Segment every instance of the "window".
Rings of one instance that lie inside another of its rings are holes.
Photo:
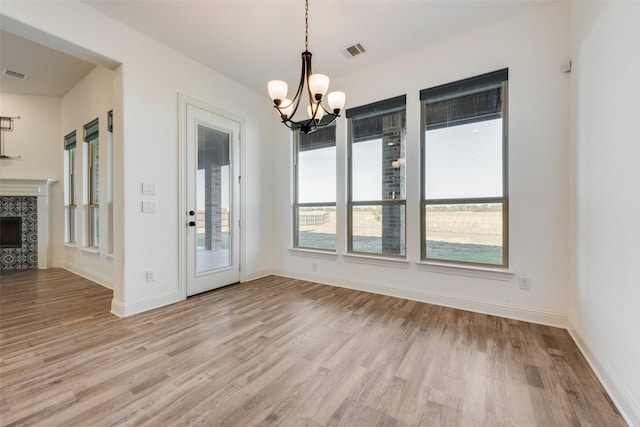
[[[66,241],[72,244],[76,243],[76,212],[77,208],[76,203],[76,191],[77,187],[76,174],[76,132],[74,131],[64,137],[65,162],[65,195],[66,237]]]
[[[428,260],[507,267],[508,261],[507,137],[507,91],[508,69],[483,75],[421,91],[424,130],[422,144],[422,259]]]
[[[406,95],[346,110],[349,128],[348,149],[349,178],[348,193],[348,252],[353,253],[372,254],[405,257],[405,208],[406,204],[405,183],[406,99]]]
[[[99,173],[100,175],[99,161],[98,118],[84,126],[84,140],[87,144],[87,190],[88,211],[87,213],[88,229],[87,227],[88,235],[87,246],[97,248],[99,244],[99,200],[100,196],[99,187]]]
[[[294,144],[295,191],[294,216],[294,247],[336,251],[336,126],[327,126],[309,134],[296,133]]]
[[[113,168],[113,110],[110,110],[107,114],[107,150],[108,172],[107,204],[107,227],[108,231],[107,240],[107,253],[112,254],[113,252]]]

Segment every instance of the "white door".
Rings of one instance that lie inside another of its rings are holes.
[[[189,296],[238,282],[240,278],[239,265],[240,174],[239,166],[240,134],[240,123],[193,105],[186,103],[186,210],[185,214],[186,240],[186,294]]]

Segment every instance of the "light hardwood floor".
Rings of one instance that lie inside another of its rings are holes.
[[[231,426],[283,425],[290,426],[621,426],[626,425],[565,330],[394,298],[273,276],[196,296],[180,303],[123,319],[109,313],[112,292],[61,269],[1,274],[0,413],[1,425],[86,426],[179,426],[186,425]]]

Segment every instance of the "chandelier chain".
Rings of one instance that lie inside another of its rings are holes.
[[[305,51],[308,51],[308,0],[306,0],[305,3]]]

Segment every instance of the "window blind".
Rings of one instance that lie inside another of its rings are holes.
[[[72,149],[76,147],[76,131],[73,131],[64,137],[64,150],[68,150]]]
[[[97,118],[96,119],[89,123],[84,126],[84,141],[87,142],[91,141],[98,138],[98,136],[99,122]]]

